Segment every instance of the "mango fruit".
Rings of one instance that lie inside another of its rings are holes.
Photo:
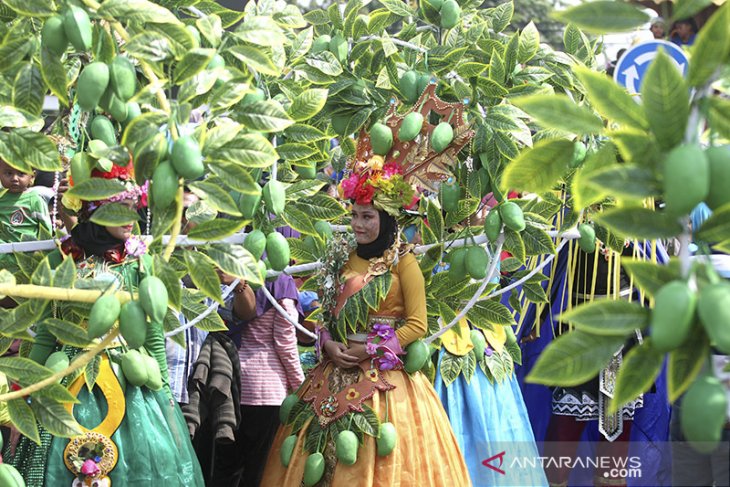
[[[415,373],[421,369],[430,357],[430,348],[423,340],[417,340],[406,346],[406,356],[404,368],[409,373]]]
[[[185,179],[196,179],[201,177],[204,173],[203,159],[200,147],[197,141],[192,136],[184,136],[178,138],[173,144],[171,155],[171,162],[177,173]]]
[[[253,92],[246,94],[242,100],[242,105],[246,105],[266,100],[266,93],[260,88],[256,88]]]
[[[89,16],[85,10],[75,5],[69,5],[63,14],[64,30],[67,38],[76,50],[80,52],[88,50],[92,44],[92,26]]]
[[[499,206],[499,210],[501,218],[505,226],[516,232],[520,232],[526,228],[523,212],[520,206],[513,202],[509,201]]]
[[[447,0],[441,5],[440,12],[440,23],[442,28],[449,29],[454,27],[458,24],[461,14],[461,9],[458,3],[454,0]]]
[[[168,292],[162,280],[155,276],[150,275],[144,278],[139,284],[138,290],[139,302],[147,316],[154,322],[158,323],[163,321],[168,308]]]
[[[0,484],[4,487],[24,487],[26,486],[25,482],[23,478],[16,468],[9,464],[5,463],[0,463]]]
[[[112,295],[103,295],[96,300],[91,309],[88,321],[88,335],[90,339],[98,338],[106,334],[112,327],[119,317],[121,310],[121,305],[116,296]]]
[[[147,324],[144,310],[138,301],[129,301],[121,306],[119,321],[120,332],[129,347],[133,349],[141,347],[144,343],[147,335]]]
[[[53,15],[45,20],[41,33],[41,45],[51,53],[58,57],[65,53],[68,46],[68,39],[65,32],[64,25],[64,18],[60,15]]]
[[[157,359],[145,354],[140,354],[144,363],[147,375],[147,379],[144,384],[148,388],[154,391],[159,391],[163,386],[163,382],[161,373]]]
[[[405,142],[412,141],[418,136],[422,129],[424,121],[424,118],[422,114],[418,112],[412,112],[405,116],[398,131],[398,139]]]
[[[592,225],[585,223],[580,223],[577,228],[579,232],[580,237],[578,240],[579,245],[582,250],[587,253],[591,253],[595,251],[596,247],[596,239],[595,230]]]
[[[485,337],[481,330],[473,329],[470,332],[471,341],[474,347],[473,350],[478,361],[483,360],[485,351],[487,345]]]
[[[671,216],[677,217],[688,214],[698,204],[704,201],[709,192],[710,184],[710,175],[709,164],[706,156],[699,144],[685,144],[676,147],[669,152],[663,162],[665,212]]]
[[[454,134],[452,126],[447,122],[440,122],[434,129],[431,134],[431,145],[434,150],[439,153],[446,149],[452,142]]]
[[[329,222],[320,220],[313,225],[318,234],[325,240],[330,239],[333,235],[333,231],[331,226]]]
[[[710,174],[710,181],[708,194],[705,201],[710,208],[714,210],[730,202],[730,170],[730,147],[727,146],[721,147],[714,146],[705,150],[705,154],[708,161]]]
[[[574,141],[574,149],[571,161],[570,162],[570,168],[578,168],[582,164],[586,157],[587,149],[585,145],[580,141]]]
[[[121,365],[122,371],[128,383],[138,387],[142,387],[147,383],[148,377],[147,366],[142,354],[136,350],[130,350],[121,357]]]
[[[485,278],[487,274],[487,268],[489,264],[489,258],[485,249],[481,246],[476,245],[468,248],[465,257],[465,267],[468,274],[474,279],[480,280]]]
[[[389,152],[393,145],[393,134],[390,128],[384,124],[380,123],[376,123],[371,127],[370,134],[370,140],[373,151],[375,154],[384,156]]]
[[[276,271],[282,271],[289,265],[290,257],[290,250],[289,245],[285,237],[276,231],[273,231],[267,235],[266,244],[266,253],[272,269]]]
[[[335,442],[336,456],[338,461],[346,465],[351,465],[355,464],[357,460],[358,444],[359,443],[356,434],[348,430],[344,430],[337,434]]]
[[[443,181],[440,186],[440,197],[443,210],[449,212],[457,211],[459,201],[461,197],[461,188],[457,182],[451,182]]]
[[[499,236],[501,232],[502,226],[502,222],[501,217],[497,209],[491,209],[485,218],[484,226],[485,234],[490,242],[495,242]]]
[[[422,95],[424,91],[431,81],[432,77],[431,73],[419,73],[417,83],[417,99]]]
[[[77,85],[77,100],[79,105],[83,110],[91,112],[96,108],[108,86],[109,80],[109,68],[105,63],[99,62],[92,62],[83,68],[78,78]]]
[[[141,115],[141,108],[137,102],[127,102],[126,106],[127,108],[127,117],[123,122],[128,123],[135,119],[137,116]]]
[[[244,248],[249,251],[255,260],[259,260],[263,254],[266,244],[267,239],[265,234],[260,230],[256,229],[247,234],[243,244]]]
[[[245,219],[252,219],[258,208],[262,197],[262,189],[257,183],[255,192],[251,194],[246,193],[242,193],[238,199],[237,205],[242,214]]]
[[[288,467],[297,441],[297,435],[289,435],[283,442],[280,451],[280,458],[281,462],[284,467]]]
[[[403,74],[399,82],[398,88],[407,103],[412,104],[416,102],[420,94],[418,90],[418,73],[412,69]]]
[[[307,461],[306,459],[303,480],[304,487],[310,487],[318,483],[321,479],[324,473],[325,467],[325,461],[321,452],[317,452],[308,456]]]
[[[684,281],[674,280],[661,287],[655,296],[655,306],[651,313],[650,326],[652,342],[652,347],[661,352],[668,352],[677,348],[685,341],[690,331],[694,318],[695,310],[697,306],[697,299],[695,294]]]
[[[178,191],[179,179],[172,165],[169,161],[163,161],[158,164],[153,173],[151,187],[151,192],[152,202],[156,207],[160,209],[169,207],[175,199]]]
[[[279,215],[284,212],[286,201],[286,193],[284,185],[279,180],[270,180],[264,185],[262,193],[266,207],[269,211],[275,215]]]
[[[134,94],[136,90],[136,71],[134,65],[127,56],[117,55],[112,61],[109,66],[110,76],[110,84],[115,94],[122,102],[126,103]]]
[[[395,426],[389,422],[381,423],[379,435],[376,441],[378,456],[388,456],[393,450],[395,448],[397,436]]]
[[[453,282],[461,282],[467,277],[466,262],[467,249],[462,247],[454,250],[450,253],[448,262],[449,262],[448,278]]]
[[[725,354],[730,354],[730,284],[723,282],[707,285],[700,290],[697,309],[699,317],[713,345],[720,351]]]
[[[709,453],[714,450],[722,437],[723,430],[727,419],[727,397],[725,387],[716,377],[709,375],[704,375],[695,379],[683,397],[680,412],[680,422],[682,431],[686,439],[694,449],[701,453]]]
[[[295,172],[299,175],[301,179],[311,180],[316,178],[317,174],[317,166],[316,162],[312,161],[303,161],[302,164],[293,165]]]
[[[113,123],[105,116],[99,115],[94,117],[90,125],[90,130],[93,139],[101,140],[111,147],[117,145],[116,134]]]
[[[57,351],[49,355],[45,362],[45,367],[49,369],[54,373],[56,373],[64,370],[68,367],[70,362],[68,356],[62,351]]]

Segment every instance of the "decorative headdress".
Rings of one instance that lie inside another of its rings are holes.
[[[108,203],[122,201],[128,199],[133,199],[137,201],[137,208],[143,208],[147,206],[148,182],[139,187],[135,180],[134,167],[131,157],[126,165],[120,165],[112,163],[108,171],[96,167],[91,170],[90,177],[111,180],[117,180],[123,185],[124,189],[117,193],[107,198],[94,201],[82,201],[73,195],[65,194],[62,200],[63,204],[69,209],[76,212],[82,220],[87,220],[94,211],[101,206]],[[74,187],[74,182],[72,178],[69,178],[70,187]]]
[[[351,160],[348,167],[350,174],[340,185],[340,195],[358,204],[372,205],[396,217],[402,209],[412,209],[418,202],[418,190],[437,190],[435,183],[447,179],[451,173],[448,168],[457,164],[458,154],[475,134],[463,118],[464,105],[460,103],[449,103],[442,100],[435,94],[436,82],[432,79],[411,109],[403,114],[397,114],[397,100],[393,98],[386,116],[385,126],[392,132],[393,146],[382,156],[374,154],[369,134],[363,131],[358,138],[355,157]],[[436,126],[429,122],[429,117],[432,112],[440,116],[441,122],[446,122],[453,128],[453,138],[447,146],[439,151],[432,144],[431,136]],[[417,136],[412,140],[404,141],[397,138],[404,120],[411,113],[420,113],[423,121]]]

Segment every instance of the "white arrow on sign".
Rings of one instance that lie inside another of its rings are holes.
[[[652,61],[657,56],[657,51],[650,51],[637,56],[634,63],[621,73],[626,77],[626,87],[630,94],[637,94],[639,91],[639,87],[635,85],[639,77],[637,66],[641,66]],[[670,58],[682,74],[684,72],[685,64],[678,61],[672,57]]]

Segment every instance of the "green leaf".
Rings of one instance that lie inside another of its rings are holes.
[[[326,11],[320,9],[316,9],[305,13],[303,16],[308,22],[314,25],[323,25],[329,23],[329,18]]]
[[[552,239],[544,230],[528,224],[525,229],[521,234],[522,239],[524,243],[526,255],[555,254],[556,249]]]
[[[502,32],[511,22],[514,12],[514,5],[512,1],[510,1],[499,5],[492,10],[489,14],[492,21],[492,29],[497,33]]]
[[[626,90],[604,74],[581,66],[577,66],[573,68],[578,78],[585,88],[587,96],[592,106],[603,116],[612,121],[638,128],[647,128],[648,124],[639,104],[630,96]]]
[[[510,253],[516,259],[523,264],[526,259],[526,250],[524,242],[519,233],[505,227],[504,232],[505,239],[504,244],[504,250]]]
[[[283,217],[288,226],[301,233],[311,235],[316,235],[317,233],[313,225],[314,221],[307,213],[292,205],[287,205],[284,212]]]
[[[650,317],[650,310],[638,304],[620,300],[603,299],[578,306],[560,315],[559,320],[573,324],[578,329],[594,335],[624,337],[631,334],[636,329],[643,329],[648,325]]]
[[[527,382],[553,386],[562,386],[567,387],[579,385],[596,376],[600,370],[604,367],[624,343],[624,336],[599,336],[590,334],[580,330],[575,330],[562,335],[555,340],[543,351],[534,367],[527,377]]]
[[[535,118],[545,127],[559,129],[581,135],[601,132],[603,128],[603,122],[588,109],[578,105],[566,96],[560,95],[547,96],[543,95],[533,95],[533,96],[514,98],[513,103]]]
[[[708,119],[712,130],[726,138],[730,138],[730,101],[719,97],[713,97],[709,99],[709,110]]]
[[[319,220],[332,220],[344,216],[347,212],[343,206],[335,199],[324,194],[317,194],[308,199],[287,203],[287,209],[291,207],[300,210],[312,218]]]
[[[649,390],[661,370],[664,360],[664,354],[657,351],[651,347],[651,337],[646,337],[643,343],[633,348],[625,355],[617,377],[613,396],[609,406],[609,413],[612,414],[619,410],[622,406],[637,398],[641,394]]]
[[[15,167],[26,167],[29,165],[34,168],[45,171],[58,171],[63,169],[57,148],[51,140],[44,134],[32,131],[26,128],[16,128],[7,134],[6,143],[10,151],[3,151],[3,155],[6,161]],[[2,141],[0,138],[0,145]]]
[[[298,122],[304,121],[311,118],[322,110],[327,100],[328,90],[324,89],[308,89],[292,100],[292,103],[289,109],[289,116],[294,120]]]
[[[273,20],[282,27],[296,29],[305,27],[307,23],[299,9],[296,5],[287,5],[283,10],[273,14]]]
[[[552,140],[541,140],[532,147],[525,150],[514,160],[506,166],[501,183],[501,188],[540,193],[551,190],[568,168],[568,164],[572,158],[574,147],[573,142],[563,139],[556,139]]]
[[[487,324],[504,325],[510,325],[514,323],[514,318],[508,307],[495,300],[488,299],[479,301],[471,308],[467,314],[467,319],[474,325],[485,329],[489,329]]]
[[[127,53],[131,56],[143,61],[152,62],[158,62],[174,57],[173,46],[171,40],[162,33],[153,31],[145,31],[134,36],[130,40],[125,46]]]
[[[128,146],[132,143],[148,139],[149,135],[160,131],[160,126],[167,122],[167,114],[156,112],[148,112],[138,116],[126,126],[121,139],[121,145]]]
[[[204,146],[204,153],[206,160],[217,162],[228,162],[241,165],[248,168],[267,168],[277,162],[278,155],[270,141],[260,134],[256,133],[238,135],[238,136],[212,151],[208,146]]]
[[[627,128],[620,130],[612,131],[607,134],[617,147],[622,158],[627,162],[632,162],[644,165],[654,166],[660,159],[660,153],[658,145],[652,136],[644,130],[633,128]]]
[[[205,241],[215,241],[235,234],[245,226],[246,220],[217,219],[201,223],[188,232],[188,237],[191,239]]]
[[[180,62],[175,65],[173,77],[175,84],[179,84],[191,78],[201,71],[205,69],[215,54],[215,49],[209,49],[197,48],[187,52]]]
[[[254,46],[248,45],[238,45],[230,48],[229,51],[232,55],[244,63],[248,68],[265,75],[277,76],[280,74],[280,70],[275,64],[271,56],[262,50]]]
[[[61,403],[46,397],[38,396],[33,398],[31,406],[40,424],[53,435],[59,437],[71,437],[82,433],[79,425],[74,418]]]
[[[390,12],[397,15],[401,17],[406,17],[415,15],[415,12],[408,6],[407,2],[400,0],[382,0],[380,3]]]
[[[41,52],[41,60],[40,64],[41,72],[44,81],[53,94],[57,97],[62,105],[69,107],[66,71],[60,60],[46,49],[42,47]]]
[[[61,264],[57,266],[53,272],[53,277],[52,282],[54,287],[73,288],[76,277],[76,268],[73,259],[69,256],[64,256]]]
[[[67,192],[70,196],[74,196],[82,200],[89,201],[96,201],[106,199],[121,192],[125,191],[125,186],[117,180],[113,180],[100,178],[90,178],[90,179],[77,184],[70,188]]]
[[[120,203],[109,203],[99,207],[98,209],[94,211],[89,220],[101,226],[122,226],[138,222],[140,218],[138,212]]]
[[[188,273],[196,287],[208,297],[222,304],[220,280],[213,264],[209,258],[203,254],[195,251],[184,251],[184,258],[188,268]]]
[[[672,19],[686,19],[694,16],[712,4],[712,0],[678,0],[673,4],[672,15]],[[704,30],[707,24],[704,24],[701,32]],[[695,39],[695,46],[697,42]]]
[[[291,162],[301,161],[312,157],[320,153],[318,150],[310,145],[299,143],[287,143],[277,146],[277,151],[281,159]]]
[[[711,351],[710,344],[708,339],[701,326],[695,325],[692,329],[689,337],[682,346],[674,350],[669,353],[667,372],[667,393],[670,403],[674,403],[689,387],[704,366]]]
[[[233,163],[218,163],[209,164],[210,169],[222,180],[225,185],[232,189],[245,194],[257,194],[260,188],[247,169]]]
[[[661,48],[647,70],[641,85],[642,100],[646,117],[660,147],[664,150],[668,150],[680,143],[683,139],[689,114],[689,92],[688,87],[675,63]]]
[[[286,38],[282,30],[271,17],[260,16],[245,17],[244,22],[237,27],[233,34],[237,38],[254,45],[263,46],[280,46],[286,42]]]
[[[16,38],[6,39],[0,46],[0,57],[3,61],[0,65],[0,72],[3,72],[12,68],[23,59],[33,46],[30,37],[26,36]]]
[[[24,16],[42,18],[48,17],[54,14],[57,8],[55,4],[52,0],[4,0],[3,3],[8,7],[19,14]]]
[[[286,188],[286,200],[294,202],[304,202],[308,198],[318,193],[325,184],[324,182],[317,180],[305,180],[303,181],[297,181]]]
[[[84,380],[88,391],[92,392],[97,380],[98,376],[100,372],[101,362],[101,356],[97,355],[88,363],[84,369]]]
[[[680,278],[679,267],[676,260],[671,261],[668,266],[645,261],[629,260],[624,260],[621,262],[623,267],[633,281],[633,283],[649,296],[654,296],[659,289],[670,281]]]
[[[39,69],[32,63],[26,63],[17,73],[13,86],[12,95],[12,102],[15,107],[26,111],[34,115],[39,115],[42,109],[45,92],[43,80]]]
[[[216,47],[220,44],[223,32],[223,28],[220,16],[213,14],[211,14],[204,17],[198,18],[195,23],[197,28],[203,37],[211,46]]]
[[[97,12],[102,17],[111,21],[130,21],[144,23],[160,23],[179,24],[180,22],[176,16],[169,10],[147,0],[105,0]]]
[[[447,212],[444,225],[446,227],[450,227],[462,221],[474,213],[478,208],[480,201],[475,198],[467,198],[459,201],[458,204],[458,208],[454,211]]]
[[[571,23],[583,30],[595,34],[603,34],[630,31],[648,22],[650,16],[632,4],[607,0],[599,0],[574,6],[564,10],[552,12],[552,17],[565,23]]]
[[[730,239],[730,205],[725,205],[716,211],[700,226],[699,230],[696,234],[696,239],[712,243],[726,241],[724,240]]]
[[[284,136],[294,142],[316,142],[327,139],[327,135],[319,129],[313,126],[299,123],[286,129]],[[293,112],[289,115],[293,117]]]
[[[517,59],[520,64],[525,63],[534,57],[537,53],[539,49],[540,39],[539,33],[533,21],[530,21],[521,31],[519,39],[519,47]]]
[[[23,435],[27,437],[40,446],[40,440],[39,431],[36,423],[36,419],[30,407],[24,399],[20,398],[7,401],[7,412],[14,427]]]
[[[207,180],[205,181],[196,181],[189,184],[191,191],[197,195],[209,206],[215,210],[234,216],[242,216],[235,202],[228,192],[220,185]]]
[[[592,172],[582,179],[582,183],[591,185],[597,190],[602,190],[607,194],[613,195],[619,197],[637,198],[641,199],[652,196],[657,196],[661,194],[660,183],[657,181],[653,171],[646,167],[635,164],[621,164],[619,165],[612,165]]]
[[[680,223],[675,219],[663,213],[644,208],[615,208],[593,215],[596,221],[614,230],[620,235],[627,237],[632,237],[642,239],[650,239],[667,238],[680,234],[682,230]]]
[[[267,100],[239,106],[236,112],[236,119],[245,125],[248,129],[264,132],[278,132],[285,129],[294,123],[280,104],[273,100]]]
[[[179,310],[181,306],[182,290],[179,277],[172,265],[167,262],[159,254],[154,256],[154,275],[162,280],[168,292],[169,300],[173,307]]]
[[[703,26],[697,35],[691,50],[691,60],[687,78],[690,86],[699,87],[706,83],[719,67],[726,63],[730,49],[730,38],[727,34],[730,23],[730,8],[725,5],[715,12]]]
[[[462,363],[461,358],[450,353],[444,351],[441,361],[439,369],[445,385],[447,386],[454,382],[461,371]]]
[[[203,0],[205,1],[196,2],[195,7],[199,10],[208,15],[214,14],[220,17],[223,27],[228,28],[240,21],[244,14],[244,12],[225,8],[215,1],[211,0]]]
[[[216,264],[225,273],[254,284],[261,284],[258,265],[249,252],[244,249],[241,245],[218,244],[207,246],[207,254]]]
[[[339,76],[343,71],[342,67],[334,54],[328,51],[323,51],[312,55],[306,59],[306,63],[317,70],[326,75],[333,76]]]
[[[81,348],[88,347],[91,342],[85,329],[80,326],[70,322],[53,318],[48,318],[41,323],[41,324],[46,326],[49,331],[62,343]]]

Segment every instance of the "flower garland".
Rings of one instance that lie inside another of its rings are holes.
[[[360,205],[371,205],[392,215],[397,216],[402,208],[410,209],[419,203],[418,195],[413,186],[406,182],[402,174],[402,167],[394,161],[385,163],[382,156],[374,155],[367,161],[357,161],[349,178],[343,180],[339,188],[341,196],[351,200]]]

